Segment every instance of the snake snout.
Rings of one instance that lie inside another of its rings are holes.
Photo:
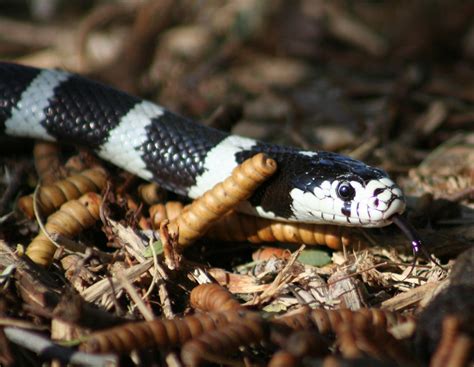
[[[402,214],[405,210],[406,205],[404,196],[402,190],[392,181],[388,177],[368,182],[365,186],[360,186],[357,194],[354,199],[354,201],[351,205],[351,216],[357,220],[363,225],[367,227],[382,227],[388,225],[392,222],[391,218],[397,214]]]
[[[401,214],[405,211],[406,205],[405,201],[403,196],[396,196],[392,194],[393,195],[390,200],[387,204],[387,209],[383,212],[382,219],[391,221],[390,220],[394,215]]]

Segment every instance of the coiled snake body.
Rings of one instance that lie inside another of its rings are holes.
[[[169,190],[192,197],[197,197],[227,177],[236,166],[257,152],[264,152],[278,162],[278,172],[255,193],[240,209],[251,214],[291,221],[327,223],[353,226],[378,227],[388,225],[403,212],[405,205],[403,193],[384,171],[335,153],[303,151],[299,149],[268,144],[218,131],[190,121],[150,102],[142,100],[101,84],[67,72],[41,69],[0,62],[0,132],[10,135],[85,145],[94,150],[100,157],[145,179],[155,181]]]

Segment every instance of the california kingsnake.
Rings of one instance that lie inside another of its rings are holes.
[[[353,226],[378,227],[388,225],[405,210],[405,200],[402,192],[383,170],[369,166],[361,162],[335,153],[304,151],[294,148],[268,144],[218,131],[188,120],[150,102],[142,100],[101,84],[67,72],[33,68],[0,61],[0,132],[10,135],[78,144],[91,148],[101,157],[147,180],[154,180],[167,189],[193,198],[200,195],[228,176],[239,163],[259,152],[264,152],[278,162],[278,173],[261,187],[239,210],[253,214],[290,221],[325,223]]]

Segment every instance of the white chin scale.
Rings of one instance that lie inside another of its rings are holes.
[[[388,178],[383,178],[370,181],[364,186],[355,180],[349,182],[356,192],[352,200],[345,202],[337,195],[337,188],[341,181],[337,180],[324,182],[312,192],[305,192],[295,188],[289,193],[293,200],[292,206],[294,219],[305,222],[332,224],[349,226],[382,227],[390,224],[392,216],[397,213],[402,213],[405,209],[405,200],[402,192],[393,181]]]

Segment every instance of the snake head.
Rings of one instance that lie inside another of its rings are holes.
[[[370,227],[381,227],[391,223],[393,215],[402,213],[405,209],[405,200],[402,190],[388,177],[375,178],[367,181],[360,180],[358,176],[351,179],[341,178],[332,183],[331,190],[331,196],[335,198],[334,211],[339,210],[349,224]]]
[[[396,214],[401,214],[405,209],[405,199],[402,191],[396,184],[383,170],[369,166],[361,162],[340,155],[328,153],[323,158],[320,153],[316,168],[307,170],[299,179],[299,184],[289,193],[293,199],[293,212],[307,222],[318,222],[348,226],[381,227],[388,225],[392,222],[391,218]]]

